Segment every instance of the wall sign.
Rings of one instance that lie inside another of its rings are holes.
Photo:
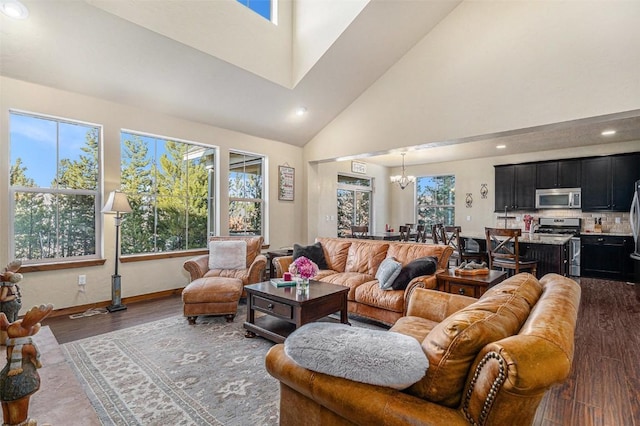
[[[366,169],[366,163],[364,163],[356,161],[352,161],[351,164],[351,171],[355,173],[366,174],[367,170]]]
[[[295,179],[295,169],[287,165],[282,165],[284,166],[279,166],[278,187],[278,199],[285,201],[294,201]]]

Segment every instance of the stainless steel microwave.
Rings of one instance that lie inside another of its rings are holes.
[[[577,209],[581,208],[581,188],[556,188],[552,189],[537,189],[535,196],[535,207],[538,209]]]

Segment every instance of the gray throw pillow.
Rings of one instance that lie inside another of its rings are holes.
[[[392,290],[391,286],[399,274],[402,268],[402,264],[396,260],[392,257],[388,257],[380,264],[377,272],[375,277],[379,282],[379,287],[384,290]]]
[[[423,378],[429,366],[428,360],[420,344],[415,338],[395,332],[361,328],[342,324],[316,322],[307,324],[294,331],[284,342],[285,353],[299,365],[309,370],[354,381],[393,388],[398,390],[405,389]]]

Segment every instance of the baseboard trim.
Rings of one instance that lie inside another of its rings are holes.
[[[105,308],[112,304],[111,300],[107,300],[90,304],[80,305],[53,310],[49,317],[67,316],[70,315],[85,312],[90,309]],[[176,288],[178,289],[165,290],[157,292],[140,295],[124,298],[121,300],[124,305],[139,302],[152,300],[181,294],[183,289],[184,288]]]

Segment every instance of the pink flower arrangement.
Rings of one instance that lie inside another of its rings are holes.
[[[319,269],[317,265],[313,261],[303,256],[297,258],[289,267],[289,272],[292,274],[297,275],[304,279],[309,279],[318,274]]]
[[[527,214],[523,216],[523,218],[525,225],[525,229],[526,231],[530,230],[530,228],[531,224],[534,219],[532,215]]]

